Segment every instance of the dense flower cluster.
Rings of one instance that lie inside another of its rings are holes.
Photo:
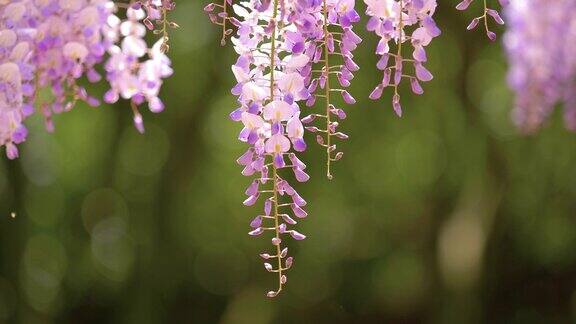
[[[540,0],[526,0],[524,1],[513,1],[505,11],[509,26],[504,42],[509,59],[510,69],[508,80],[516,95],[515,107],[513,113],[513,119],[524,131],[531,132],[537,130],[553,111],[555,104],[564,103],[566,126],[576,132],[576,58],[574,54],[576,47],[576,2],[569,0],[558,0],[554,1]]]
[[[367,27],[369,31],[375,32],[380,38],[375,52],[381,57],[376,67],[383,72],[383,78],[370,95],[371,99],[376,100],[381,97],[385,88],[391,86],[394,90],[392,105],[394,110],[398,116],[402,116],[402,110],[400,101],[399,86],[403,80],[409,80],[413,92],[418,95],[424,93],[420,82],[430,81],[433,77],[431,73],[424,65],[427,61],[427,55],[425,47],[429,45],[433,38],[439,36],[441,32],[433,18],[437,5],[436,0],[365,0],[367,7],[367,13],[370,17]],[[403,52],[407,46],[412,46],[412,58],[407,58]],[[390,47],[391,43],[396,44],[396,53],[391,52]]]
[[[283,238],[289,236],[300,241],[306,237],[291,227],[297,223],[290,213],[298,218],[305,218],[307,214],[302,207],[306,205],[305,201],[288,182],[283,174],[285,170],[291,170],[297,181],[304,182],[310,178],[305,172],[306,165],[295,154],[307,149],[303,138],[304,130],[300,117],[300,102],[309,96],[304,83],[306,69],[311,58],[289,46],[289,38],[296,30],[295,26],[289,22],[287,12],[290,7],[287,2],[281,7],[278,0],[262,3],[256,0],[234,5],[234,11],[242,20],[238,29],[238,34],[232,41],[239,58],[232,68],[238,82],[231,92],[237,96],[240,107],[232,112],[230,116],[232,120],[242,122],[243,128],[239,136],[240,140],[251,146],[238,160],[238,164],[244,166],[243,175],[256,177],[246,190],[247,199],[243,203],[248,206],[253,206],[262,197],[264,201],[264,212],[254,218],[250,224],[252,228],[249,234],[257,237],[268,232],[272,234],[271,243],[274,248],[272,252],[265,252],[260,255],[265,261],[265,270],[278,274],[278,289],[268,292],[268,297],[274,297],[280,292],[287,280],[285,273],[292,265],[293,259],[289,257],[287,248],[283,248]]]
[[[147,101],[150,111],[157,113],[164,109],[164,105],[158,96],[163,79],[171,75],[170,61],[164,53],[167,40],[164,37],[156,42],[150,50],[143,38],[146,33],[146,26],[140,22],[146,17],[143,8],[136,9],[132,8],[127,8],[127,18],[124,22],[114,16],[109,17],[106,32],[106,36],[111,44],[119,44],[108,47],[109,58],[105,65],[106,78],[112,88],[105,95],[104,100],[108,103],[114,103],[121,97],[129,100],[134,114],[134,123],[139,132],[144,132],[142,117],[137,108],[141,104]]]
[[[487,6],[487,0],[483,0],[483,15],[476,17],[471,21],[467,27],[468,30],[473,30],[478,26],[480,22],[483,22],[486,34],[491,41],[495,41],[497,37],[496,34],[489,29],[488,15],[499,25],[504,25],[504,21],[501,17],[498,11]],[[475,1],[473,0],[462,0],[456,7],[456,9],[463,11],[468,9],[470,5]],[[511,0],[498,0],[501,6],[505,6],[509,4]],[[523,2],[528,0],[517,0],[514,2]]]
[[[161,80],[171,74],[170,61],[162,54],[167,48],[168,37],[164,35],[159,44],[150,50],[142,39],[146,29],[137,23],[138,19],[156,18],[160,12],[160,21],[166,20],[166,11],[173,8],[173,2],[165,0],[157,5],[151,1],[134,3],[134,8],[128,8],[128,20],[123,22],[115,15],[116,7],[113,2],[106,0],[48,0],[42,1],[24,0],[0,1],[0,79],[2,83],[0,97],[0,145],[5,146],[8,157],[12,159],[18,156],[17,145],[26,139],[27,131],[23,123],[25,118],[35,113],[41,113],[50,132],[54,129],[52,114],[68,111],[80,100],[97,107],[101,102],[89,94],[78,80],[85,78],[90,82],[98,82],[103,77],[96,71],[106,60],[106,53],[111,54],[106,64],[106,76],[112,87],[105,98],[111,103],[120,95],[135,104],[148,100],[152,111],[161,111],[162,104],[158,97]],[[149,60],[139,62],[144,55],[149,55]],[[116,45],[121,39],[122,45]],[[137,125],[141,129],[141,120]]]

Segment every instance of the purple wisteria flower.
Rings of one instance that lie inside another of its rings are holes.
[[[332,179],[331,163],[342,158],[343,153],[336,150],[335,138],[345,139],[349,136],[337,130],[339,123],[336,119],[345,119],[346,115],[343,109],[335,107],[335,95],[339,95],[346,104],[353,104],[357,102],[345,88],[349,87],[354,76],[353,72],[359,70],[359,66],[354,62],[353,52],[361,41],[360,37],[353,32],[353,24],[359,21],[360,17],[355,9],[355,0],[319,0],[317,1],[302,1],[293,3],[293,10],[290,16],[290,20],[296,27],[296,31],[288,34],[288,48],[296,62],[307,63],[301,67],[308,96],[306,104],[313,107],[319,99],[323,104],[323,109],[321,113],[310,114],[303,119],[303,123],[310,124],[317,120],[321,121],[320,127],[310,125],[305,129],[313,133],[318,133],[315,140],[326,149],[326,172],[328,179]],[[309,57],[308,63],[298,59],[298,57]]]
[[[505,23],[496,9],[489,8],[487,5],[487,0],[483,0],[483,15],[476,17],[471,21],[467,27],[468,30],[473,30],[478,26],[480,22],[483,22],[485,31],[488,37],[491,41],[495,41],[497,37],[496,34],[489,29],[488,16],[490,16],[496,23],[500,25],[504,25]],[[470,5],[475,1],[473,0],[462,0],[455,8],[462,11],[467,10]],[[505,6],[509,4],[511,0],[498,0],[501,6]],[[518,0],[515,2],[523,2],[529,0]]]
[[[558,0],[554,1],[540,0],[526,0],[524,1],[513,1],[505,10],[505,16],[509,22],[509,26],[504,38],[504,44],[508,55],[510,67],[508,78],[509,83],[516,95],[513,116],[514,121],[524,132],[533,132],[539,129],[553,111],[555,104],[564,103],[564,110],[565,122],[568,129],[576,132],[576,57],[574,53],[576,49],[576,2],[569,0]]]
[[[376,100],[381,97],[385,88],[391,87],[395,90],[392,99],[393,109],[398,116],[402,116],[402,110],[398,88],[403,80],[409,80],[412,92],[418,95],[424,94],[420,82],[427,82],[433,79],[433,75],[424,65],[427,61],[427,54],[425,48],[433,39],[441,34],[433,18],[437,5],[436,0],[364,0],[368,7],[366,12],[370,17],[366,28],[381,37],[376,49],[376,54],[380,56],[377,66],[378,69],[383,71],[383,78],[370,95],[370,99]],[[411,46],[412,58],[407,58],[404,52]],[[396,53],[392,52],[390,47],[391,43],[396,45]]]
[[[288,256],[288,249],[284,247],[283,239],[288,236],[301,241],[306,236],[292,228],[298,218],[305,218],[307,214],[303,208],[307,203],[288,182],[285,178],[286,171],[290,170],[298,182],[306,182],[309,178],[305,171],[306,166],[295,154],[305,150],[304,129],[301,119],[300,104],[309,98],[309,93],[305,85],[310,57],[290,46],[290,39],[297,31],[296,26],[289,21],[293,3],[288,1],[281,3],[277,0],[263,2],[252,0],[234,5],[234,11],[240,18],[237,36],[231,39],[239,58],[232,68],[238,84],[232,89],[232,93],[238,96],[239,107],[230,114],[231,119],[242,123],[243,127],[239,135],[239,140],[251,146],[237,161],[243,168],[242,175],[255,177],[245,192],[247,197],[243,204],[250,206],[256,204],[261,197],[264,201],[263,212],[255,217],[250,224],[252,229],[249,234],[256,237],[270,232],[273,251],[259,254],[265,261],[265,270],[278,274],[278,288],[267,293],[267,297],[275,297],[281,292],[287,279],[285,272],[292,266],[293,258]]]
[[[122,21],[114,15],[109,17],[106,29],[106,37],[111,44],[119,43],[108,48],[109,58],[105,65],[106,78],[112,88],[105,95],[104,100],[108,103],[115,103],[120,97],[130,101],[134,116],[134,123],[139,132],[144,132],[143,119],[137,107],[145,102],[148,103],[149,110],[155,113],[163,111],[164,105],[158,95],[164,79],[170,76],[173,72],[170,66],[171,62],[164,53],[163,47],[165,43],[164,39],[158,40],[152,48],[148,48],[147,42],[142,38],[146,35],[146,27],[141,21],[146,18],[146,12],[141,8],[137,10],[132,7],[127,9],[126,20]]]
[[[119,8],[112,1],[104,0],[16,0],[0,2],[0,146],[5,146],[8,157],[12,159],[18,156],[17,145],[26,139],[27,131],[23,123],[25,118],[36,112],[42,115],[48,132],[54,130],[53,115],[71,110],[79,100],[93,106],[100,106],[100,100],[88,94],[78,81],[83,78],[92,83],[99,82],[102,78],[97,68],[104,63],[108,53],[110,57],[106,64],[106,77],[113,89],[106,94],[106,102],[115,102],[120,96],[131,100],[138,129],[143,130],[141,118],[136,106],[147,101],[151,110],[157,112],[164,108],[158,96],[162,80],[171,74],[170,62],[164,54],[168,49],[167,29],[178,27],[167,19],[167,12],[175,8],[172,0],[137,1],[128,5],[119,2],[118,6],[127,9],[127,21],[121,22],[114,12]],[[150,50],[143,39],[146,33],[146,24],[162,37]]]

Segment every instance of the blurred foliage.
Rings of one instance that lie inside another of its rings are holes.
[[[285,294],[272,301],[263,296],[276,279],[265,272],[257,255],[269,241],[247,237],[248,223],[258,209],[242,207],[244,189],[249,183],[234,161],[246,147],[235,139],[240,126],[227,119],[236,102],[229,90],[234,81],[230,68],[235,58],[232,48],[219,48],[218,32],[203,14],[201,1],[180,1],[173,17],[183,27],[173,35],[172,56],[176,74],[162,91],[168,110],[157,116],[146,114],[147,133],[141,137],[132,127],[130,108],[125,104],[95,108],[81,106],[57,118],[55,135],[44,132],[40,120],[33,120],[33,131],[18,161],[0,160],[0,321],[20,323],[568,323],[576,321],[576,135],[564,131],[559,115],[536,136],[522,136],[513,128],[509,116],[513,99],[505,83],[506,65],[500,44],[490,44],[482,33],[466,33],[465,26],[470,17],[456,12],[449,0],[441,3],[438,21],[444,33],[430,48],[430,67],[437,79],[425,85],[425,95],[417,98],[404,89],[405,118],[394,117],[389,96],[376,103],[366,98],[382,75],[375,68],[375,38],[358,29],[366,38],[356,54],[361,68],[350,91],[359,99],[342,125],[352,138],[342,145],[346,157],[335,166],[335,180],[325,180],[321,151],[309,137],[310,148],[302,158],[308,163],[312,181],[297,187],[309,202],[310,217],[301,224],[309,239],[289,245],[296,257]],[[90,88],[95,94],[105,91],[103,86]]]

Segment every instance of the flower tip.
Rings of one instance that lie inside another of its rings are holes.
[[[143,120],[141,115],[139,114],[135,114],[133,120],[135,128],[137,129],[139,133],[144,134],[145,132],[145,130]]]
[[[372,92],[369,96],[370,99],[373,100],[377,100],[381,98],[383,91],[383,87],[380,85],[378,85]]]
[[[479,22],[479,18],[474,18],[467,27],[467,30],[472,30],[476,28],[478,26]]]
[[[7,144],[6,145],[6,153],[7,157],[11,160],[17,159],[19,157],[19,153],[18,149],[15,144],[9,143]]]
[[[491,42],[492,40],[493,42],[496,41],[497,37],[495,33],[491,31],[489,31],[488,30],[487,35]]]
[[[263,233],[264,232],[263,228],[259,227],[261,228],[258,228],[254,230],[249,232],[248,234],[251,236],[257,236]]]
[[[467,9],[473,0],[464,0],[457,4],[456,9],[462,11]]]
[[[290,233],[291,236],[296,240],[302,240],[306,239],[306,237],[305,235],[293,230]]]

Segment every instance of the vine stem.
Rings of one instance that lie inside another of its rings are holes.
[[[484,10],[484,12],[483,16],[485,29],[488,34],[489,31],[488,23],[487,12],[487,0],[483,0]]]
[[[330,127],[331,121],[330,106],[331,98],[330,75],[329,71],[330,67],[329,62],[329,52],[328,43],[329,39],[328,22],[328,11],[327,0],[323,0],[324,36],[324,48],[325,52],[324,67],[324,72],[326,75],[325,93],[326,105],[326,123],[327,129],[326,141],[327,147],[326,146],[327,160],[326,164],[327,168],[327,178],[331,181],[333,177],[331,173],[331,154],[330,150],[331,142],[331,136]]]
[[[282,289],[282,263],[279,224],[279,215],[278,184],[278,172],[277,168],[273,163],[273,194],[275,234],[278,244],[276,244],[278,267],[278,281],[279,285],[276,294],[278,294]],[[274,75],[275,69],[276,44],[277,30],[276,20],[278,13],[278,0],[274,0],[273,5],[273,10],[272,21],[274,25],[271,38],[270,67],[270,100],[273,102],[275,85],[275,79]]]

